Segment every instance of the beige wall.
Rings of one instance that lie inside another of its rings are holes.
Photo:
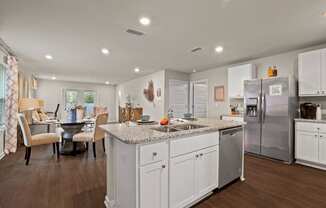
[[[231,65],[219,67],[204,71],[191,74],[190,77],[191,80],[196,80],[207,79],[209,87],[209,98],[208,113],[209,117],[218,117],[221,115],[229,113],[229,104],[236,103],[242,103],[242,100],[233,100],[229,101],[228,99],[224,102],[215,102],[213,97],[214,91],[214,86],[225,85],[226,99],[228,97],[227,90],[228,92],[227,70]],[[302,52],[320,48],[326,48],[326,44],[313,47],[289,52],[267,57],[252,60],[247,62],[235,64],[236,65],[247,63],[253,63],[257,66],[257,70],[258,78],[267,78],[267,70],[269,66],[277,66],[279,76],[293,76],[297,79],[298,69],[298,54]],[[326,98],[300,98],[300,102],[307,101],[317,102],[322,104],[322,108],[326,108]]]
[[[94,90],[96,93],[96,104],[99,105],[108,107],[109,113],[109,121],[116,121],[115,91],[115,87],[101,84],[81,83],[76,82],[58,81],[38,79],[38,88],[36,91],[36,97],[45,100],[45,111],[54,111],[57,105],[60,104],[60,114],[64,107],[64,98],[63,93],[64,89],[71,89],[90,90]]]
[[[4,64],[3,59],[5,55],[0,49],[0,63],[3,64]]]
[[[164,113],[165,89],[165,70],[158,72],[141,77],[119,84],[116,88],[116,92],[117,98],[116,97],[117,106],[125,106],[126,101],[127,101],[126,97],[129,95],[131,98],[131,100],[134,105],[143,107],[143,114],[150,115],[152,120],[159,120],[163,117]],[[154,102],[149,102],[145,97],[143,93],[145,88],[147,88],[148,84],[151,80],[153,81],[155,94]],[[157,88],[161,88],[161,96],[159,99],[156,95]]]

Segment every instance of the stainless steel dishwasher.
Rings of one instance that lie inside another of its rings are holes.
[[[241,176],[242,169],[243,137],[243,127],[234,127],[236,128],[227,129],[220,131],[219,157],[219,182],[218,187],[220,188],[226,185]]]

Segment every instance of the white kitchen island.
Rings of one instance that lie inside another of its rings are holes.
[[[107,167],[107,194],[104,202],[107,208],[178,208],[189,207],[211,194],[213,190],[218,188],[219,158],[219,131],[225,129],[243,126],[243,123],[215,120],[217,119],[201,119],[185,124],[176,124],[164,129],[156,125],[136,126],[129,126],[125,124],[109,124],[101,127],[106,131]],[[244,176],[243,147],[242,148],[241,180],[244,180]],[[201,128],[190,129],[193,127],[199,127]],[[169,132],[161,132],[165,130]]]

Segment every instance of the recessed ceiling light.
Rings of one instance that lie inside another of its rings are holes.
[[[54,76],[51,77],[52,80],[56,80],[56,77]]]
[[[46,57],[45,58],[49,60],[52,60],[53,59],[52,55],[48,54],[44,56]]]
[[[215,48],[215,52],[220,53],[222,53],[224,49],[222,46],[218,46]]]
[[[106,81],[105,84],[108,85],[111,83],[108,81]]]
[[[196,69],[193,69],[193,73],[197,72],[196,71]]]
[[[148,17],[141,17],[139,20],[139,21],[142,25],[146,26],[150,25],[151,21]]]
[[[101,51],[104,55],[109,55],[110,53],[110,51],[108,49],[104,48],[102,48]]]
[[[140,73],[140,70],[137,66],[134,70],[134,72],[138,73],[139,71]]]

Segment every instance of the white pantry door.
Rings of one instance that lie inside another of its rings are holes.
[[[189,108],[188,110],[189,87],[189,83],[188,81],[176,80],[169,80],[169,108],[173,110],[173,113],[174,117],[179,118],[183,118],[185,113],[188,113]]]
[[[191,92],[192,98],[192,111],[193,115],[197,118],[206,118],[208,115],[208,81],[206,80],[200,80],[198,81],[193,81],[192,84],[192,88]]]

